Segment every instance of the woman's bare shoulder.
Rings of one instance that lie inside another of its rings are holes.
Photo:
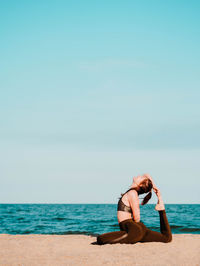
[[[133,199],[138,200],[139,199],[137,191],[134,189],[132,190],[131,190],[127,193],[129,200],[130,198]]]

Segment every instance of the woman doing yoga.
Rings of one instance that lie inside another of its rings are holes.
[[[166,243],[172,241],[172,235],[169,223],[167,218],[164,204],[162,198],[160,190],[156,187],[154,182],[152,178],[149,174],[145,174],[142,176],[138,176],[133,178],[133,182],[130,189],[123,194],[121,194],[121,197],[118,202],[117,216],[120,229],[120,231],[111,232],[102,234],[97,237],[97,244],[101,245],[106,244],[114,244],[118,243],[125,244],[133,244],[137,242],[162,242]],[[144,198],[141,204],[142,205],[146,204],[152,196],[152,188],[155,193],[158,199],[157,205],[155,206],[155,210],[158,211],[160,219],[160,233],[156,231],[153,231],[148,228],[140,221],[140,217],[139,196],[141,194],[148,193]]]

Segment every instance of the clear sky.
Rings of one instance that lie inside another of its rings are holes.
[[[46,0],[19,1],[0,1],[0,181],[1,187],[0,202],[5,203],[116,203],[120,194],[130,187],[133,176],[147,172],[151,174],[160,189],[165,203],[200,203],[199,191],[200,185],[200,109],[199,105],[200,95],[200,18],[199,13],[200,1],[169,0],[123,1],[113,0],[106,1],[85,0],[77,1]],[[156,202],[154,196],[150,203]]]

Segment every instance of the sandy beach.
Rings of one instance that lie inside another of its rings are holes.
[[[146,243],[126,244],[104,245],[102,246],[91,244],[96,241],[96,237],[81,235],[14,235],[0,234],[0,265],[25,265],[29,266],[34,265],[93,265],[177,265],[186,265],[190,266],[195,265],[200,265],[200,235],[188,234],[173,234],[173,240],[169,243]]]

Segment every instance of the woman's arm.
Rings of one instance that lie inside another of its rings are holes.
[[[131,207],[133,215],[134,221],[136,222],[140,222],[140,214],[139,199],[137,192],[135,190],[131,190],[133,191],[130,191],[127,193],[129,201],[129,203]]]

